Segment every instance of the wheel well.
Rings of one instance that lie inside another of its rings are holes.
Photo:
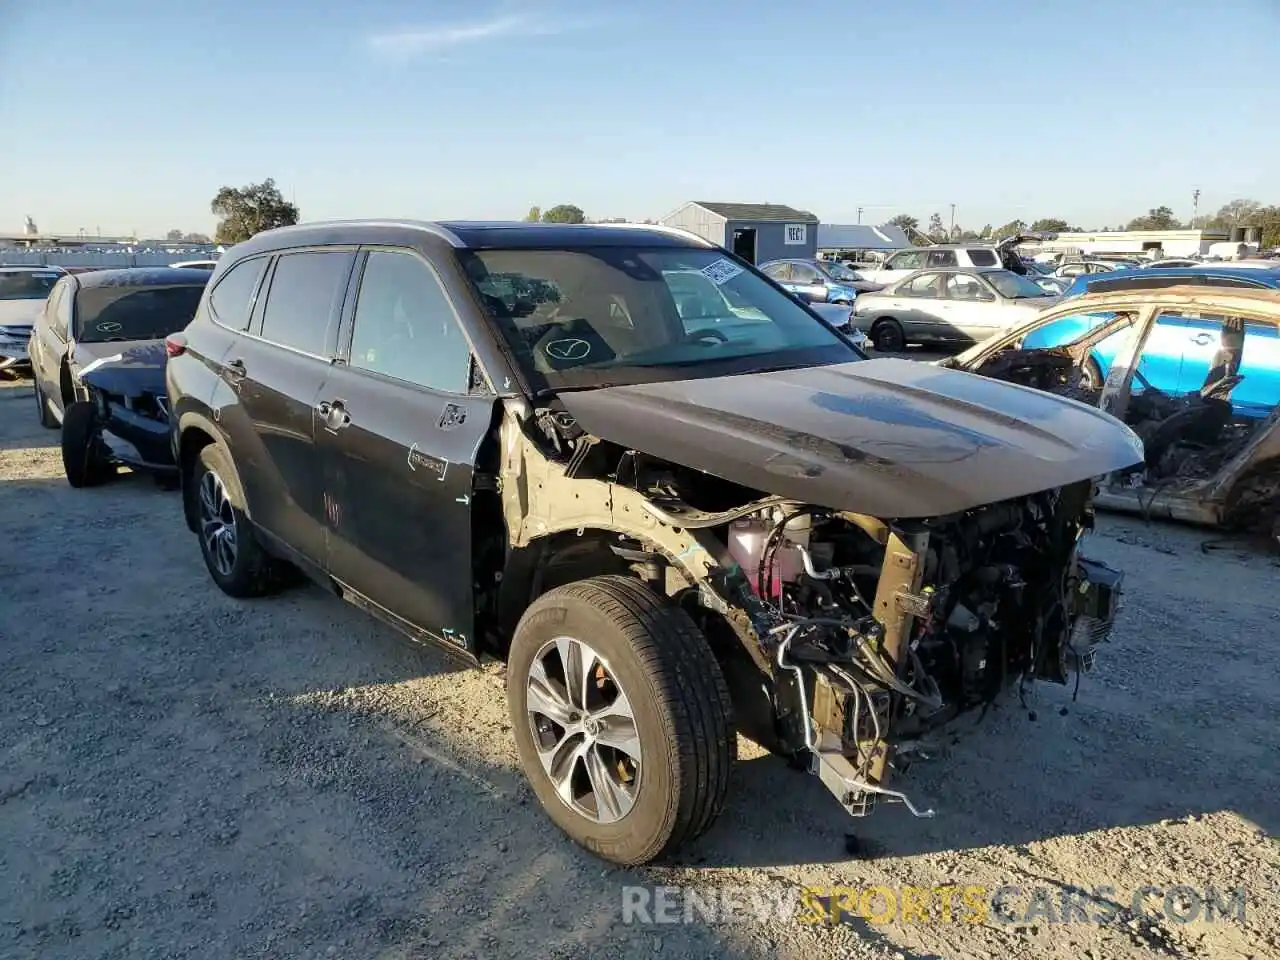
[[[191,468],[202,449],[215,441],[209,434],[199,427],[190,427],[182,431],[180,438],[178,466],[180,479],[183,489],[187,489],[187,481]],[[198,527],[191,499],[184,494],[183,499],[184,514],[188,526],[194,533]]]
[[[76,399],[75,392],[68,361],[64,358],[60,366],[59,377],[59,383],[62,405],[64,412]]]
[[[489,637],[489,646],[496,655],[505,658],[510,638],[526,608],[539,597],[555,588],[578,580],[609,575],[624,575],[646,580],[638,555],[653,550],[655,558],[662,556],[654,547],[606,530],[587,528],[581,530],[549,535],[508,553],[497,590],[490,597],[478,596],[477,620],[490,628],[481,633]]]

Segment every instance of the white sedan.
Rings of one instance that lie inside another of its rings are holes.
[[[966,344],[978,342],[1028,320],[1046,307],[1057,303],[1059,298],[1049,293],[1030,278],[1000,268],[974,269],[921,270],[880,292],[863,294],[856,298],[854,323],[867,331],[876,350],[894,352],[916,343]]]

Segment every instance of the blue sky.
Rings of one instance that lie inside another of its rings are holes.
[[[71,1],[43,4],[0,0],[0,233],[18,230],[29,213],[45,231],[159,234],[170,228],[211,231],[208,201],[220,186],[275,178],[308,219],[360,216],[519,218],[534,204],[576,203],[594,217],[659,217],[688,199],[780,202],[812,210],[827,222],[879,222],[902,210],[925,220],[935,211],[966,226],[1058,215],[1088,228],[1117,223],[1164,203],[1185,219],[1198,186],[1202,213],[1240,195],[1280,204],[1280,106],[1269,61],[1280,47],[1280,0],[1118,0],[1051,3],[938,0],[783,3],[653,0],[643,3],[333,0]]]

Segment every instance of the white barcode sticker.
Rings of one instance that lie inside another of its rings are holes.
[[[721,258],[701,270],[701,273],[718,286],[744,272],[742,267],[725,258]]]

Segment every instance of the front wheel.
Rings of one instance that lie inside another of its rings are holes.
[[[535,794],[552,820],[577,843],[615,864],[635,865],[669,854],[707,830],[722,809],[736,752],[736,735],[727,685],[708,643],[685,612],[664,602],[643,584],[629,578],[612,576],[583,580],[552,590],[535,601],[523,615],[512,640],[507,672],[508,701],[518,753]]]
[[[102,440],[96,419],[96,410],[91,402],[79,401],[72,404],[66,409],[62,425],[61,448],[65,476],[73,489],[101,485],[115,473],[115,467],[110,461]]]
[[[906,343],[905,333],[900,323],[892,318],[882,318],[874,323],[869,334],[876,350],[880,352],[899,352],[905,349]]]

